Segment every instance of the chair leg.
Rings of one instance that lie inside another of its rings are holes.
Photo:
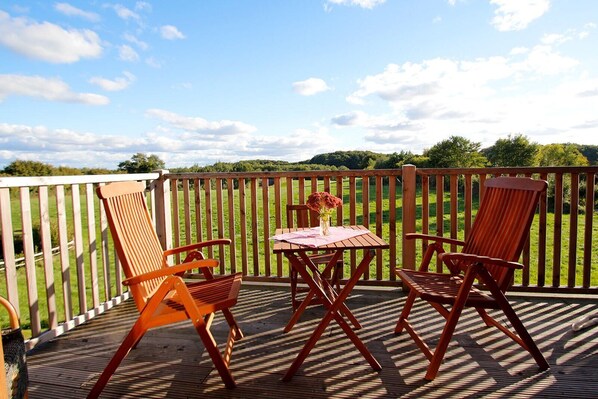
[[[244,335],[242,331],[238,325],[231,311],[227,308],[228,309],[223,309],[222,312],[227,322],[230,327],[232,332],[234,333],[233,338],[236,340],[240,339],[244,337]]]
[[[394,330],[394,334],[398,334],[403,330],[404,326],[404,322],[407,320],[416,298],[417,298],[417,293],[412,289],[409,293],[404,306],[401,314],[398,320]]]
[[[216,342],[206,325],[204,315],[200,313],[184,282],[179,278],[173,285],[186,311],[206,349],[223,382],[227,388],[235,388],[236,384],[229,369],[228,364],[232,350],[231,342],[233,341],[233,335],[236,335],[235,328],[231,326],[229,337],[225,351],[225,355],[226,359],[221,355]],[[228,314],[232,317],[232,314]]]
[[[98,397],[107,383],[122,361],[130,351],[141,339],[147,330],[143,325],[142,317],[140,316],[129,332],[98,379],[87,397],[89,399]]]
[[[227,388],[235,388],[236,384],[228,366],[228,359],[229,361],[232,350],[233,334],[235,334],[231,328],[231,330],[225,351],[225,355],[226,359],[222,357],[218,348],[215,340],[203,321],[203,318],[199,317],[200,318],[192,318],[192,321],[198,334],[204,345],[209,355],[223,382]]]
[[[465,274],[454,303],[449,314],[438,343],[435,349],[424,379],[432,381],[436,376],[460,317],[463,310],[470,291],[479,269],[484,266],[477,265],[469,268]]]
[[[532,356],[541,370],[547,370],[550,366],[535,343],[533,339],[525,327],[504,295],[501,295],[497,300],[501,308],[518,335],[523,344],[523,346]]]
[[[293,311],[294,313],[297,309],[297,300],[296,302],[297,286],[298,274],[296,270],[295,270],[291,266],[290,274],[291,296],[291,300]]]
[[[487,327],[490,327],[495,325],[495,322],[493,318],[489,315],[485,309],[481,308],[476,308],[476,310],[484,322]]]
[[[434,350],[433,355],[427,370],[425,377],[426,380],[430,381],[434,380],[436,376],[456,327],[463,308],[463,306],[458,307],[453,307],[453,308],[447,320],[438,343]]]
[[[497,286],[486,269],[484,269],[479,273],[483,282],[485,282],[503,312],[519,336],[517,337],[505,328],[501,328],[497,325],[505,334],[511,337],[514,341],[519,343],[523,347],[531,354],[541,370],[547,370],[550,366],[536,345],[533,339],[526,329],[502,291]]]

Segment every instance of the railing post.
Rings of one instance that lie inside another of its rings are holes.
[[[159,170],[155,172],[161,174],[159,178],[153,182],[155,205],[155,217],[156,231],[161,244],[164,250],[172,248],[172,222],[170,192],[170,180],[164,176],[170,172],[167,170]]]
[[[413,165],[402,165],[402,179],[403,177],[402,191],[402,264],[404,268],[415,269],[415,240],[405,240],[406,234],[415,232],[416,220],[416,167]]]

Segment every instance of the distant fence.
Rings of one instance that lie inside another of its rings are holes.
[[[15,268],[24,267],[26,264],[26,258],[24,255],[23,257],[15,258]],[[34,262],[37,262],[43,259],[45,255],[48,255],[43,252],[38,252],[33,254]],[[50,252],[52,256],[55,256],[61,252],[64,249],[60,247],[53,247]],[[74,245],[74,240],[67,243],[67,250],[73,249]],[[3,259],[0,259],[0,270],[4,270],[5,266],[5,263]]]

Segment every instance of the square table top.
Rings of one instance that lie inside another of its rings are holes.
[[[362,225],[355,225],[351,226],[338,226],[349,229],[364,230],[368,231],[361,235],[324,245],[318,246],[317,248],[275,240],[273,247],[273,253],[297,252],[319,250],[340,250],[363,249],[385,249],[389,248],[389,244]],[[282,228],[276,230],[276,235],[297,231],[311,229],[309,228]]]

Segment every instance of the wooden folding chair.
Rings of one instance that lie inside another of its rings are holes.
[[[504,295],[512,281],[514,271],[524,267],[518,261],[529,234],[529,230],[540,198],[547,188],[545,181],[513,177],[499,177],[487,180],[481,204],[470,232],[465,241],[422,234],[408,234],[405,239],[420,239],[433,242],[427,247],[419,270],[401,269],[396,273],[410,290],[395,330],[397,334],[405,329],[430,362],[424,379],[433,380],[436,376],[462,311],[466,306],[475,308],[487,326],[495,326],[529,352],[542,371],[550,367]],[[432,351],[414,329],[408,318],[414,302],[418,297],[426,301],[447,320],[436,348]],[[515,332],[498,322],[487,313],[486,309],[502,310]],[[427,269],[435,253],[448,269],[447,273],[432,272]],[[460,253],[444,252],[443,244],[463,246]],[[477,280],[484,289],[478,289],[473,285]]]
[[[121,182],[98,187],[97,192],[104,206],[117,253],[126,278],[122,283],[129,287],[136,305],[140,313],[139,317],[90,392],[88,398],[97,398],[112,375],[129,351],[136,346],[149,329],[190,319],[193,324],[226,387],[233,388],[235,384],[229,366],[234,341],[244,337],[229,308],[236,304],[241,284],[242,274],[238,273],[221,277],[214,277],[210,269],[218,265],[218,260],[205,259],[200,250],[208,246],[230,244],[230,240],[224,239],[208,241],[164,251],[160,244],[145,201],[143,184],[133,182]],[[216,311],[222,311],[229,326],[229,336],[222,355],[209,329]],[[183,273],[200,268],[206,280],[186,284],[182,277]],[[169,256],[183,253],[187,254],[182,264],[171,266],[166,262]]]
[[[289,204],[286,206],[287,222],[287,227],[291,228],[295,227],[302,228],[315,227],[319,225],[317,212],[308,208],[306,204]],[[310,289],[303,290],[298,287],[299,279],[298,271],[291,267],[290,272],[291,299],[293,311],[297,310],[302,301],[297,298],[297,294],[301,292],[306,292]],[[343,260],[339,259],[335,265],[333,270],[329,273],[324,274],[324,277],[328,279],[338,292],[340,289],[340,284],[343,274]],[[310,260],[316,265],[328,265],[335,253],[329,251],[325,253],[314,253],[309,255]],[[318,299],[314,297],[314,303],[319,303]]]

